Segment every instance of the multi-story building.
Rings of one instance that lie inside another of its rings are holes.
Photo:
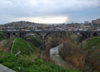
[[[92,19],[92,24],[94,28],[100,27],[100,17],[99,19],[93,20]]]
[[[97,24],[100,24],[100,18],[98,19],[97,20]]]

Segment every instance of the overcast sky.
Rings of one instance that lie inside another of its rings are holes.
[[[14,21],[20,21],[20,20],[33,22],[44,23],[62,23],[67,22],[65,23],[78,22],[83,22],[87,20],[90,21],[94,19],[100,18],[100,0],[0,0],[0,24],[1,24]]]

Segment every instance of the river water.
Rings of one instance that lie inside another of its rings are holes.
[[[63,43],[61,44],[56,47],[50,49],[50,56],[51,60],[52,60],[57,64],[61,66],[66,66],[66,62],[63,60],[59,54],[59,50],[62,46],[63,48]]]

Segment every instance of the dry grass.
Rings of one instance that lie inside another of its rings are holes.
[[[67,62],[71,63],[75,68],[77,68],[82,69],[80,68],[84,67],[85,61],[85,56],[83,51],[81,51],[83,50],[79,48],[79,44],[77,40],[77,36],[75,35],[74,35],[69,38],[64,39],[64,44],[63,42],[64,46],[60,49],[60,54],[63,59]]]

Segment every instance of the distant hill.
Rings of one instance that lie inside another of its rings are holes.
[[[43,27],[47,26],[47,24],[43,24],[31,22],[25,21],[17,21],[15,22],[7,23],[3,25],[0,25],[1,28],[3,26],[8,27],[21,28],[27,28],[25,29],[29,28],[33,28],[33,29],[38,27],[42,27],[45,26]]]
[[[20,27],[26,27],[32,25],[38,25],[35,23],[24,21],[16,21],[18,22],[13,22],[4,24],[5,26],[9,26]]]
[[[17,21],[15,22],[5,23],[9,25],[12,24],[37,24],[33,22],[23,21]]]

